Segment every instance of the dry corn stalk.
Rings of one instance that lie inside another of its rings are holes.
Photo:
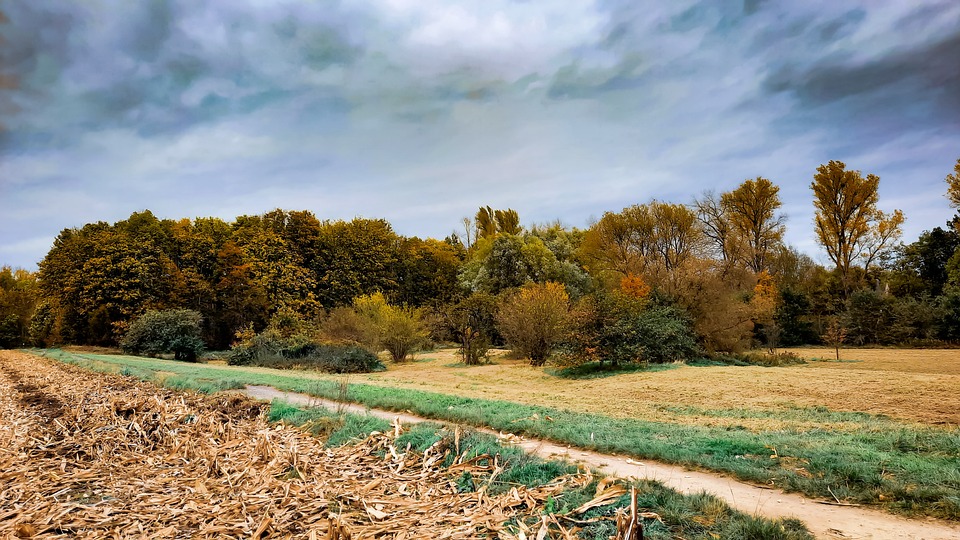
[[[394,444],[402,429],[398,422],[388,433],[376,433],[356,444],[334,449],[293,427],[267,425],[263,414],[265,406],[238,395],[178,393],[122,376],[98,374],[20,353],[2,352],[0,358],[0,537],[93,538],[303,538],[316,539],[517,537],[503,526],[507,520],[540,520],[533,538],[572,538],[554,516],[540,517],[545,500],[573,487],[581,487],[593,480],[589,474],[575,474],[534,489],[518,486],[506,493],[490,495],[491,480],[504,468],[497,455],[473,457],[459,451],[459,437],[444,439],[421,454]],[[475,493],[459,493],[455,478],[468,471],[482,487]],[[449,454],[455,454],[455,467],[446,468],[441,465]]]

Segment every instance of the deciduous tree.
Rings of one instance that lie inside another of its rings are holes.
[[[848,295],[851,287],[850,271],[855,260],[863,255],[865,246],[884,245],[897,234],[903,219],[902,213],[896,212],[889,217],[877,211],[879,176],[869,174],[865,177],[859,171],[848,170],[843,162],[831,161],[826,165],[819,166],[811,187],[814,193],[815,219],[815,230],[818,240],[839,270],[845,291]],[[879,232],[882,224],[885,228],[884,233]]]
[[[549,282],[542,284],[529,284],[504,299],[497,314],[497,321],[502,334],[512,348],[530,359],[531,366],[542,366],[555,346],[562,339],[569,328],[570,316],[569,298],[563,285],[555,282]]]
[[[948,174],[945,179],[948,187],[947,196],[954,208],[960,208],[960,159],[958,159],[954,167],[954,171],[952,174]]]
[[[737,236],[743,239],[746,250],[745,259],[749,268],[758,273],[768,268],[768,255],[782,240],[784,232],[784,216],[776,213],[782,204],[779,197],[779,188],[767,179],[759,177],[753,180],[746,180],[736,189],[721,196],[721,203]]]

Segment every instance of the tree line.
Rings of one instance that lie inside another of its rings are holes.
[[[670,345],[661,332],[673,327],[677,349],[665,355],[734,352],[752,347],[818,343],[830,324],[843,326],[848,340],[859,344],[957,342],[960,334],[960,217],[923,234],[912,244],[901,243],[902,211],[879,209],[877,176],[850,169],[842,162],[832,161],[817,168],[811,186],[817,238],[833,264],[827,269],[783,242],[785,223],[777,184],[763,177],[746,180],[728,193],[707,192],[684,204],[652,200],[607,213],[583,230],[556,223],[523,225],[516,210],[485,207],[463,221],[464,229],[441,240],[401,236],[384,219],[322,220],[310,212],[277,210],[228,222],[217,218],[167,220],[144,210],[116,223],[97,222],[62,231],[35,273],[5,267],[0,274],[0,345],[65,344],[117,345],[137,318],[150,311],[184,309],[199,313],[202,341],[211,349],[226,349],[245,332],[262,333],[280,316],[321,323],[337,309],[354,306],[357,298],[380,294],[385,305],[420,309],[435,339],[454,340],[474,356],[487,345],[507,343],[540,360],[555,352],[578,358],[658,357],[653,344]],[[946,178],[947,195],[954,207],[960,206],[960,161]],[[623,334],[635,336],[632,344],[616,343]]]

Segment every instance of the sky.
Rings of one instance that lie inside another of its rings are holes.
[[[387,218],[399,234],[443,238],[482,205],[517,209],[524,224],[553,221],[584,228],[604,213],[654,199],[687,203],[705,190],[725,191],[760,175],[780,185],[789,243],[826,263],[814,239],[811,182],[817,166],[833,159],[880,178],[880,209],[905,211],[904,241],[945,223],[954,213],[944,196],[944,179],[960,156],[960,2],[953,0],[712,1],[304,0],[6,0],[0,6],[0,190],[0,263],[34,269],[61,230],[100,220],[114,222],[146,208],[163,218],[218,216],[225,219],[277,209],[312,210],[320,219]]]

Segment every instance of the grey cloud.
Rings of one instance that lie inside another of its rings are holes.
[[[58,142],[89,129],[127,126],[146,134],[176,131],[226,115],[247,113],[252,108],[286,99],[293,94],[316,96],[319,102],[329,104],[338,92],[334,87],[318,88],[303,73],[351,63],[362,53],[362,45],[342,34],[340,14],[318,4],[312,8],[319,12],[303,24],[298,13],[270,13],[260,18],[228,4],[205,6],[215,13],[209,17],[221,25],[209,33],[226,35],[224,41],[207,40],[202,32],[188,33],[189,16],[197,16],[195,3],[157,0],[140,4],[85,5],[83,9],[67,4],[45,4],[45,9],[22,6],[9,12],[11,22],[1,30],[8,45],[2,48],[2,65],[22,82],[19,89],[8,90],[7,101],[21,104],[20,111],[12,112],[15,129],[6,142],[15,147],[35,147],[44,140],[44,133],[56,130]],[[190,101],[185,96],[207,80],[229,81],[235,92],[211,92]],[[263,49],[250,38],[266,44],[268,35],[275,35],[274,49]]]
[[[958,127],[960,115],[960,32],[908,50],[901,50],[862,62],[848,58],[828,59],[809,66],[785,65],[769,75],[764,82],[764,89],[770,95],[785,94],[792,98],[794,105],[790,115],[780,120],[780,126],[802,129],[803,125],[841,126],[845,130],[854,130],[865,139],[859,143],[847,140],[848,144],[876,143],[888,140],[918,127]]]

